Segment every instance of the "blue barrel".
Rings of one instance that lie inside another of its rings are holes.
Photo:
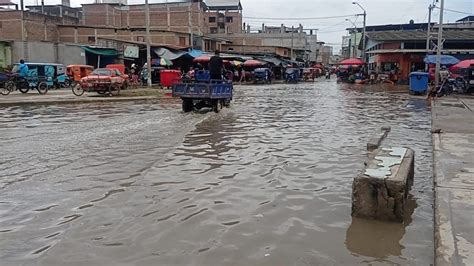
[[[410,74],[410,91],[416,94],[424,94],[427,92],[429,83],[429,73],[423,72],[413,72],[411,73]]]

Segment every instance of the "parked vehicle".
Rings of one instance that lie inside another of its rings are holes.
[[[127,89],[130,85],[130,78],[128,74],[128,71],[124,64],[110,64],[105,67],[108,69],[113,69],[119,71],[122,77],[125,81],[124,86],[123,84],[122,89]]]
[[[94,69],[94,67],[89,65],[68,65],[66,69],[66,73],[69,78],[71,81],[71,86],[73,86],[77,83],[84,77],[88,76]]]
[[[443,81],[437,92],[437,97],[447,96],[452,94],[454,93],[458,94],[462,94],[467,93],[468,89],[467,83],[464,79],[463,77],[459,76],[456,78],[451,78],[451,77]]]
[[[474,65],[471,65],[469,69],[467,78],[468,88],[468,93],[474,91]]]
[[[13,67],[13,73],[7,74],[8,80],[6,81],[1,89],[1,93],[4,95],[7,95],[16,90],[18,90],[22,93],[28,93],[30,89],[36,89],[39,94],[46,94],[50,86],[49,85],[51,79],[44,76],[38,76],[36,69],[30,70],[26,77],[20,77],[18,73],[15,72],[18,67],[18,65]]]
[[[317,73],[318,69],[314,68],[307,68],[303,69],[303,80],[306,81],[315,81],[316,77],[317,77]]]
[[[25,64],[29,67],[28,76],[27,80],[31,83],[29,87],[34,88],[38,87],[38,82],[41,81],[46,82],[49,89],[52,88],[65,88],[71,86],[71,81],[66,73],[66,69],[63,64],[47,63],[34,63],[28,62]],[[19,65],[15,64],[13,67],[13,72],[15,72]]]
[[[4,71],[0,71],[0,88],[0,92],[2,92],[1,94],[3,94],[3,92],[1,90],[3,90],[5,84],[8,80],[9,79],[9,75],[8,73]]]
[[[254,82],[255,84],[262,83],[266,84],[267,83],[271,83],[272,77],[272,72],[267,68],[256,68],[254,72]]]
[[[80,96],[84,94],[84,92],[96,92],[99,94],[119,95],[121,90],[126,86],[126,81],[123,76],[123,74],[119,71],[115,69],[101,68],[95,70],[89,75],[81,79],[79,83],[75,85],[72,89],[73,95]]]
[[[174,84],[172,88],[172,93],[173,97],[180,97],[182,100],[182,110],[185,112],[191,112],[194,108],[199,109],[206,107],[210,107],[217,113],[224,107],[229,107],[233,96],[233,86],[231,81],[223,80],[211,80],[210,79],[204,80],[206,71],[201,73],[197,72],[196,75],[196,81],[189,83],[182,83]]]
[[[287,68],[285,72],[285,79],[286,83],[298,83],[300,77],[299,73],[300,73],[299,69],[293,68]]]

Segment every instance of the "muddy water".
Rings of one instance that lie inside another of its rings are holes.
[[[191,265],[269,265],[402,264],[429,264],[433,261],[432,194],[430,115],[422,99],[411,98],[407,95],[365,91],[361,88],[351,88],[322,81],[314,84],[237,87],[234,106],[219,114],[181,114],[178,103],[121,103],[94,105],[5,108],[1,110],[0,199],[0,260],[3,265]],[[393,127],[386,144],[412,147],[416,152],[416,176],[409,203],[411,207],[404,225],[352,219],[350,215],[351,183],[366,156],[365,143],[372,132],[387,123]]]

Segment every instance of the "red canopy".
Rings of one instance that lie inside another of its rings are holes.
[[[210,61],[211,56],[209,55],[202,55],[198,57],[196,57],[193,61],[196,63],[206,63]]]
[[[364,63],[361,59],[355,58],[348,58],[350,59],[346,59],[340,62],[339,65],[364,65]]]
[[[248,60],[244,62],[243,65],[247,67],[262,66],[266,63],[263,63],[263,62],[256,60]]]
[[[470,59],[472,60],[466,60],[462,61],[457,64],[452,66],[451,68],[450,66],[450,70],[453,71],[459,69],[469,68],[472,65],[474,65],[474,59]]]

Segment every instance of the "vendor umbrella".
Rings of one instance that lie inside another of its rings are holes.
[[[361,59],[355,58],[351,58],[343,60],[338,64],[341,65],[351,65],[353,66],[364,65],[364,63]]]
[[[262,66],[265,64],[263,62],[256,60],[248,60],[243,63],[243,66],[247,67],[251,67]]]
[[[243,63],[242,62],[235,60],[230,62],[232,63],[231,64],[235,66],[239,66]]]
[[[173,66],[173,62],[170,60],[165,58],[161,58],[160,61],[160,65],[163,66]]]
[[[470,68],[471,65],[474,65],[474,59],[470,59],[472,60],[464,60],[455,65],[454,65],[451,67],[450,68],[451,71],[454,71],[460,69]]]
[[[459,63],[461,61],[456,58],[452,56],[448,55],[441,55],[440,61],[441,63],[441,65],[454,65]],[[424,58],[424,62],[427,64],[436,64],[436,55],[428,55]]]
[[[207,63],[209,62],[211,57],[208,55],[202,55],[198,57],[196,57],[193,61],[193,62],[198,63]]]

